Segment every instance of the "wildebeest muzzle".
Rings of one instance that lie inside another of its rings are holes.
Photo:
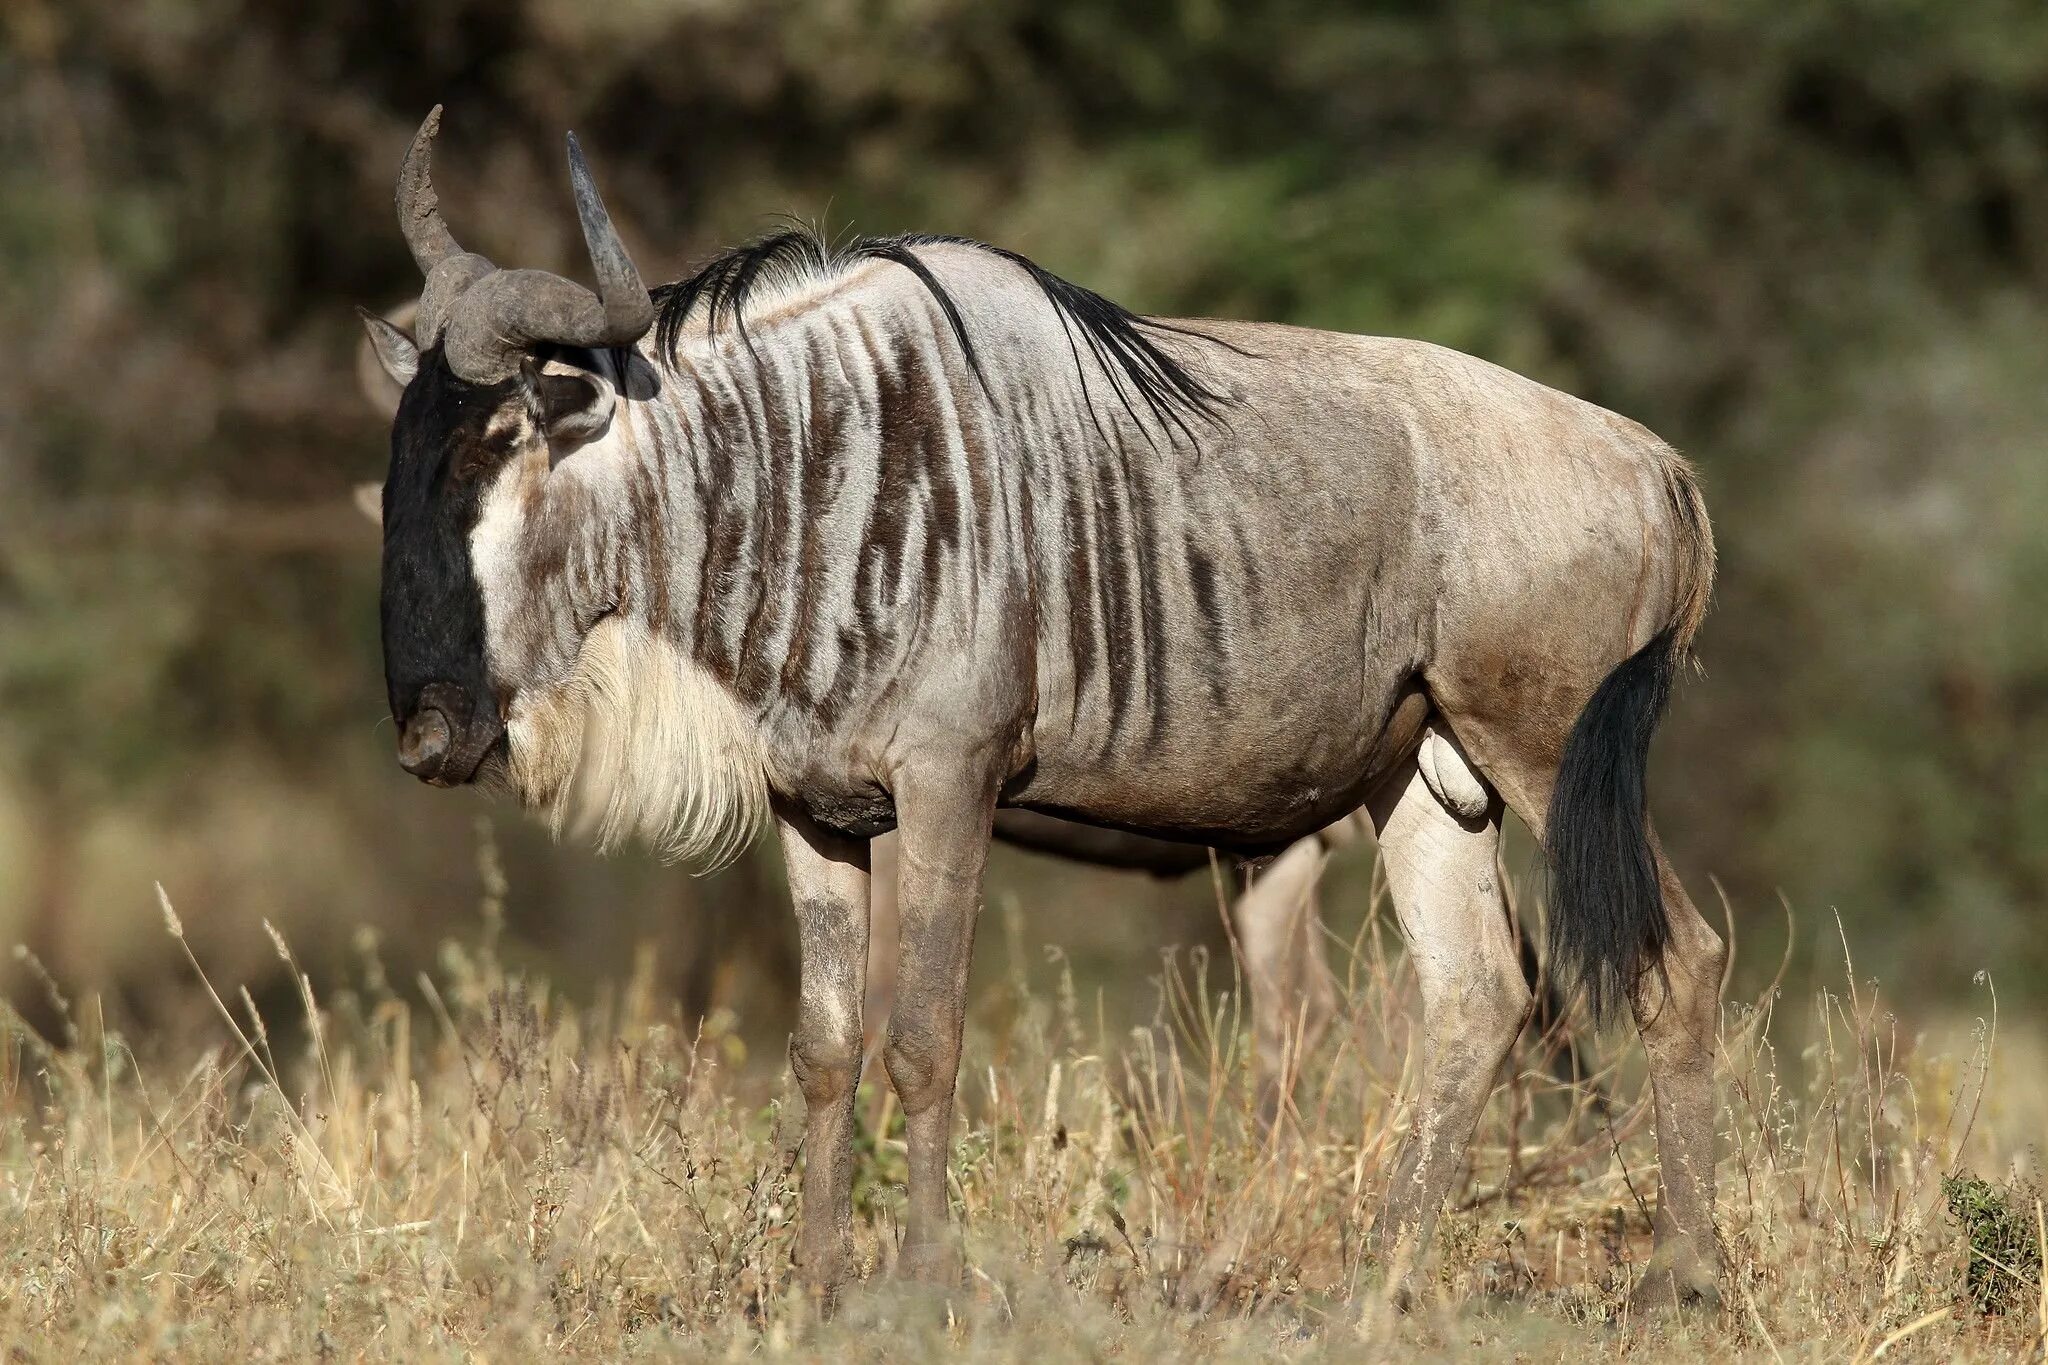
[[[413,712],[400,726],[397,752],[401,766],[410,774],[432,785],[447,787],[469,783],[505,734],[503,725],[491,703],[474,704],[465,690],[452,684],[434,683],[423,688]]]

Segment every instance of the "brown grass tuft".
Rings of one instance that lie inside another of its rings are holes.
[[[1648,1253],[1656,1158],[1634,1051],[1610,1039],[1606,1111],[1554,1080],[1532,1050],[1491,1106],[1435,1251],[1435,1300],[1404,1316],[1387,1304],[1361,1239],[1406,1126],[1414,1082],[1407,975],[1376,915],[1349,950],[1352,1025],[1326,1057],[1307,1059],[1292,1122],[1270,1143],[1252,1124],[1240,1006],[1226,964],[1168,955],[1151,1025],[1114,1038],[1089,1025],[1058,955],[1041,971],[1022,961],[981,988],[954,1149],[954,1199],[969,1221],[969,1278],[951,1295],[911,1291],[890,1281],[904,1173],[898,1112],[883,1085],[863,1088],[856,1182],[857,1247],[871,1276],[825,1321],[792,1284],[789,1255],[798,1204],[800,1102],[786,1073],[749,1069],[727,1020],[685,1033],[639,975],[612,1003],[576,1009],[497,959],[494,921],[481,942],[448,944],[439,971],[402,997],[366,943],[360,980],[315,989],[286,944],[304,1020],[239,1019],[201,974],[193,988],[214,1007],[211,1040],[160,1040],[142,1053],[83,1010],[75,1041],[51,1045],[13,1022],[1,1077],[0,1336],[35,1357],[522,1359],[546,1352],[601,1359],[640,1354],[882,1359],[1244,1358],[1951,1359],[2039,1354],[2048,1309],[2015,1292],[1989,1317],[1971,1295],[1969,1238],[1944,1211],[1943,1176],[2005,1155],[1978,1126],[1992,1035],[1959,1062],[1920,1047],[1861,982],[1815,1000],[1805,1020],[1778,1020],[1773,999],[1729,1010],[1723,1066],[1720,1221],[1730,1266],[1722,1315],[1645,1323],[1629,1317],[1624,1295]],[[2039,1260],[2040,1212],[2010,1200],[2002,1255]]]

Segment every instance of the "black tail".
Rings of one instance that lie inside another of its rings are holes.
[[[1552,885],[1549,930],[1550,961],[1561,980],[1576,975],[1598,1020],[1606,1018],[1628,995],[1644,970],[1659,960],[1669,931],[1656,860],[1650,841],[1646,801],[1646,768],[1651,741],[1664,709],[1683,647],[1675,627],[1665,630],[1607,675],[1581,713],[1567,740],[1549,807],[1546,838]]]

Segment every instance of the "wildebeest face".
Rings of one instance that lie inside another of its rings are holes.
[[[599,431],[611,410],[609,387],[582,373],[543,373],[530,362],[513,378],[493,384],[472,383],[452,372],[439,348],[406,362],[402,347],[372,324],[372,337],[394,376],[408,379],[394,419],[389,469],[382,496],[384,538],[381,618],[388,700],[399,729],[399,758],[408,772],[438,786],[469,782],[503,755],[509,713],[522,685],[542,681],[565,665],[550,650],[493,648],[486,592],[506,596],[524,586],[544,590],[525,573],[506,574],[506,557],[524,558],[518,546],[503,546],[505,512],[539,508],[554,450]],[[553,614],[544,600],[516,603],[529,647],[564,632],[533,628]],[[497,614],[501,623],[514,604],[500,601]]]
[[[597,290],[540,270],[505,270],[461,247],[443,219],[431,180],[431,150],[441,121],[438,105],[420,126],[400,171],[396,199],[400,230],[424,278],[413,337],[391,322],[364,314],[372,348],[399,395],[381,509],[384,533],[381,617],[389,705],[399,728],[399,756],[405,769],[438,786],[472,782],[500,755],[523,796],[546,797],[521,775],[521,761],[548,747],[524,741],[542,729],[532,717],[572,710],[562,702],[540,709],[534,693],[570,691],[581,638],[611,607],[574,601],[570,581],[587,596],[595,579],[587,559],[565,574],[569,545],[602,537],[575,498],[553,496],[553,459],[572,446],[599,440],[609,425],[617,393],[582,366],[597,353],[633,347],[654,324],[655,305],[610,221],[573,134],[567,141],[571,184]]]
[[[391,706],[400,726],[401,762],[440,785],[480,779],[610,847],[637,836],[667,855],[717,865],[733,856],[765,815],[764,766],[749,721],[723,687],[634,610],[636,540],[655,533],[635,509],[633,438],[614,429],[620,402],[613,369],[588,352],[554,348],[540,365],[529,358],[515,379],[496,384],[467,383],[391,321],[364,314],[369,344],[357,367],[367,399],[395,418],[390,480],[358,490],[358,504],[386,525],[384,621]]]
[[[519,379],[481,386],[455,376],[438,347],[423,357],[401,399],[392,432],[390,462],[383,494],[384,535],[380,613],[388,701],[399,730],[399,761],[412,774],[438,786],[470,781],[505,730],[487,658],[483,599],[473,566],[471,543],[484,493],[497,473],[514,457],[524,425]]]

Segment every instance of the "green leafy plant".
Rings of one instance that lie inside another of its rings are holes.
[[[1942,1188],[1949,1208],[1970,1246],[1965,1285],[1972,1301],[1983,1314],[2002,1314],[2017,1305],[2024,1305],[2041,1281],[2042,1249],[2035,1213],[2042,1195],[2037,1185],[2016,1179],[2001,1187],[1965,1172],[1945,1177]]]

